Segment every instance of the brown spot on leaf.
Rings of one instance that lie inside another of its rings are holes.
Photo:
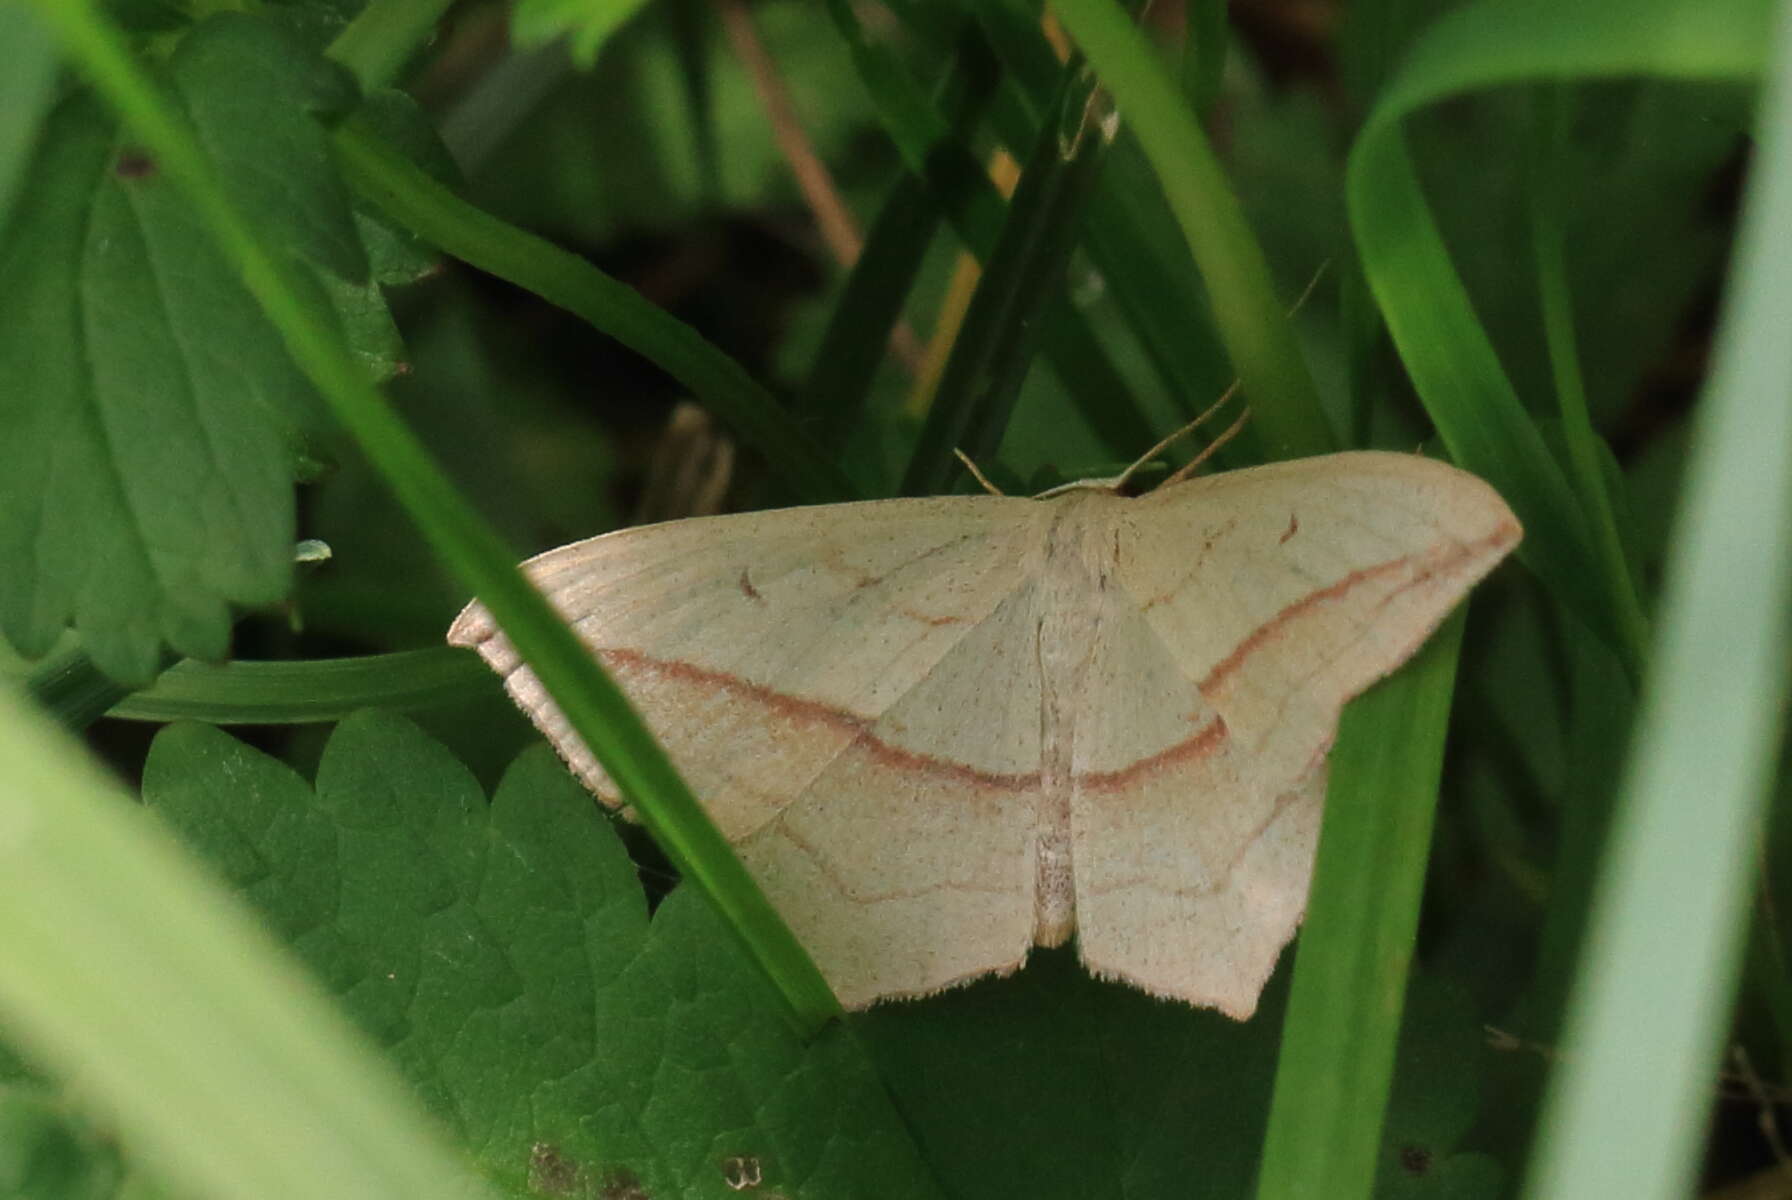
[[[532,1146],[528,1173],[528,1186],[531,1192],[551,1197],[574,1196],[581,1190],[582,1168],[578,1162],[564,1154],[558,1146],[544,1142],[537,1142]]]
[[[1299,529],[1298,520],[1295,514],[1291,513],[1288,526],[1279,538],[1279,544],[1286,544],[1291,538],[1295,536]]]
[[[1414,1145],[1406,1145],[1399,1150],[1399,1158],[1401,1165],[1410,1175],[1423,1175],[1429,1172],[1432,1162],[1432,1155],[1429,1149]]]
[[[115,174],[121,179],[132,180],[143,179],[156,174],[157,166],[155,160],[146,153],[137,149],[127,148],[120,151],[114,165]]]
[[[744,596],[751,600],[764,602],[763,596],[751,582],[748,568],[743,568],[738,581],[738,585]]]
[[[600,1200],[652,1200],[651,1196],[634,1173],[624,1169],[617,1169],[606,1174],[600,1188],[599,1194]]]
[[[762,1181],[762,1169],[758,1159],[750,1155],[736,1155],[724,1159],[720,1165],[725,1184],[730,1190],[742,1191],[758,1187]]]

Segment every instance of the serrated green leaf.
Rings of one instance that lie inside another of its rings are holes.
[[[354,228],[346,190],[332,167],[326,132],[314,118],[342,116],[355,107],[359,97],[353,78],[337,63],[310,52],[273,23],[243,14],[225,12],[206,21],[182,39],[170,63],[170,81],[206,150],[247,214],[280,230],[282,244],[301,260],[323,268],[351,283],[367,279],[367,258]]]
[[[792,1032],[777,1000],[700,897],[680,889],[650,919],[632,864],[590,798],[541,747],[514,763],[489,807],[465,767],[401,717],[366,712],[343,723],[329,742],[313,789],[287,767],[207,726],[171,726],[155,742],[145,774],[145,798],[258,907],[384,1046],[493,1179],[511,1189],[591,1196],[632,1182],[650,1196],[731,1197],[724,1171],[755,1164],[765,1186],[796,1200],[937,1195],[868,1062],[846,1030],[835,1026],[805,1045]]]
[[[356,115],[388,143],[397,147],[431,177],[453,188],[461,183],[458,168],[424,112],[409,95],[389,88],[369,95]],[[355,217],[375,281],[387,287],[413,283],[440,267],[441,257],[434,247],[366,202],[355,199]]]
[[[291,441],[318,418],[309,388],[181,195],[141,150],[118,139],[111,121],[89,97],[77,94],[51,116],[12,220],[0,233],[0,289],[9,299],[9,318],[0,333],[0,553],[0,632],[27,656],[41,655],[64,625],[74,624],[96,664],[121,681],[146,681],[162,663],[162,644],[201,660],[224,656],[232,605],[272,604],[288,588],[293,524]],[[168,67],[169,84],[244,207],[327,280],[311,301],[338,305],[336,318],[374,373],[391,373],[401,353],[382,300],[369,282],[366,254],[313,112],[336,112],[354,99],[351,81],[267,23],[231,13],[204,23],[182,41]]]
[[[274,415],[304,410],[304,387],[266,326],[149,162],[115,146],[110,125],[90,101],[76,97],[53,115],[23,200],[0,244],[0,291],[8,296],[10,318],[0,328],[0,522],[0,629],[28,657],[43,653],[64,623],[75,623],[96,662],[122,679],[146,680],[158,665],[162,640],[194,658],[220,658],[228,633],[227,603],[270,603],[285,590],[293,518],[284,449]],[[178,335],[201,330],[200,346],[230,346],[228,356],[188,350]]]

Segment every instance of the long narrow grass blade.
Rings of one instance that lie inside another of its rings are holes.
[[[1197,278],[1182,263],[1180,233],[1135,138],[1124,121],[1104,164],[1082,228],[1083,246],[1184,419],[1194,416],[1230,383],[1232,375]],[[1036,16],[1025,4],[985,2],[975,5],[977,18],[1008,74],[990,114],[999,137],[1016,152],[1029,145],[1056,92],[1061,65]],[[1223,11],[1223,4],[1206,4],[1210,14]]]
[[[1415,937],[1464,621],[1458,613],[1404,669],[1352,702],[1344,714],[1331,760],[1325,818],[1309,902],[1309,915],[1299,939],[1258,1189],[1257,1200],[1356,1200],[1371,1195]]]
[[[953,452],[988,461],[994,457],[1028,369],[1042,311],[1062,293],[1065,270],[1077,238],[1078,223],[1108,141],[1089,118],[1093,77],[1076,65],[1068,68],[1059,107],[1063,119],[1045,124],[1022,173],[998,241],[985,266],[901,486],[904,494],[914,496],[947,491],[961,471]]]
[[[329,54],[351,70],[364,91],[389,85],[412,54],[427,41],[437,22],[450,6],[453,0],[374,0],[365,6],[332,42]]]
[[[648,358],[692,390],[699,400],[774,467],[790,490],[812,503],[856,498],[857,488],[815,440],[798,427],[784,407],[742,367],[686,325],[578,257],[467,204],[354,120],[337,130],[335,145],[339,164],[355,190],[418,236],[460,259],[511,282],[576,315]]]
[[[954,137],[949,123],[931,103],[900,60],[861,24],[852,5],[842,0],[829,0],[828,9],[846,41],[854,62],[888,133],[909,169],[927,182],[939,207],[968,250],[987,266],[1005,222],[1007,205],[977,158]],[[1117,457],[1129,458],[1156,437],[1130,397],[1128,384],[1082,316],[1062,296],[1054,296],[1039,318],[1044,331],[1038,346],[1081,413]]]
[[[167,669],[148,687],[117,700],[104,714],[110,718],[160,722],[191,720],[234,725],[323,723],[339,721],[359,709],[374,707],[410,711],[465,701],[468,697],[491,694],[491,672],[475,657],[445,647],[343,658],[294,661],[234,661],[217,665],[185,660]]]
[[[1625,553],[1604,466],[1607,450],[1593,426],[1580,367],[1566,261],[1566,220],[1560,179],[1571,101],[1560,89],[1550,88],[1538,99],[1536,165],[1529,187],[1532,236],[1544,330],[1555,386],[1570,479],[1587,517],[1594,550],[1616,598],[1618,610],[1640,621],[1643,608],[1635,586],[1636,572]]]
[[[1408,153],[1400,125],[1408,114],[1460,92],[1529,80],[1648,73],[1684,78],[1745,78],[1759,66],[1767,0],[1719,0],[1693,10],[1672,0],[1589,0],[1574,7],[1575,20],[1563,22],[1561,6],[1541,0],[1507,0],[1464,7],[1441,19],[1420,39],[1368,119],[1348,162],[1347,199],[1361,263],[1409,375],[1455,461],[1494,483],[1527,527],[1520,553],[1548,588],[1620,655],[1635,678],[1647,659],[1648,627],[1628,583],[1602,561],[1586,513],[1513,389],[1457,275]]]
[[[838,449],[857,422],[869,393],[877,364],[885,357],[886,347],[940,221],[940,212],[925,181],[913,172],[903,172],[890,189],[866,237],[865,245],[829,322],[796,406],[799,415],[816,419],[822,444]],[[960,39],[940,90],[941,106],[954,134],[974,127],[993,92],[996,71],[980,43],[973,39]]]
[[[939,213],[924,182],[905,171],[892,185],[866,234],[865,245],[834,308],[794,408],[800,417],[814,419],[818,441],[832,450],[842,446],[863,413],[877,369],[887,355],[891,332],[896,326],[939,222]]]
[[[1641,1200],[1685,1196],[1693,1184],[1756,871],[1759,824],[1779,747],[1788,688],[1789,613],[1792,609],[1792,423],[1792,248],[1783,233],[1792,221],[1792,11],[1787,11],[1770,41],[1778,57],[1761,112],[1759,142],[1713,374],[1699,417],[1663,596],[1661,635],[1605,863],[1525,1194],[1532,1197],[1620,1196]]]
[[[33,666],[25,681],[26,694],[41,709],[55,716],[64,727],[73,730],[83,729],[131,694],[132,689],[106,675],[78,645],[49,656]]]
[[[1115,98],[1123,121],[1131,125],[1153,166],[1209,292],[1217,325],[1254,414],[1253,424],[1271,457],[1279,458],[1326,452],[1336,444],[1281,300],[1276,296],[1263,253],[1196,118],[1163,64],[1125,10],[1113,0],[1061,0],[1053,8]]]

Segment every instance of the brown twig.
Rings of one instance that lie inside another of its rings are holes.
[[[829,172],[806,133],[789,92],[756,27],[745,0],[714,0],[730,45],[745,70],[770,124],[775,138],[829,252],[841,266],[851,268],[863,250],[863,237],[853,216],[841,198]],[[923,356],[919,341],[906,323],[900,322],[891,331],[891,351],[912,374],[920,370]]]

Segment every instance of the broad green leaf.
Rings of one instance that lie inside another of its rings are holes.
[[[238,14],[221,14],[198,26],[180,42],[170,66],[170,81],[200,140],[246,212],[280,230],[282,244],[298,257],[352,283],[366,279],[367,258],[355,231],[345,188],[332,170],[327,140],[314,117],[333,118],[346,114],[359,100],[353,80],[339,65],[310,53],[271,23]]]
[[[17,185],[26,170],[42,121],[54,101],[58,62],[54,40],[23,4],[0,4],[0,228],[4,228]]]
[[[1232,1200],[1247,1195],[1257,1164],[1285,992],[1285,972],[1271,982],[1257,1016],[1245,1024],[1090,977],[1068,949],[1034,952],[1024,970],[1012,978],[975,984],[917,1004],[883,1004],[855,1019],[927,1156],[955,1198],[1027,1197],[1031,1200]]]
[[[873,1071],[846,1030],[836,1024],[805,1045],[793,1032],[778,1000],[699,896],[680,888],[650,918],[633,866],[589,796],[541,746],[516,761],[489,805],[466,769],[402,718],[370,711],[339,726],[324,754],[314,788],[291,769],[207,726],[175,725],[158,737],[145,772],[145,798],[255,904],[392,1056],[494,1181],[520,1195],[530,1189],[582,1196],[635,1185],[647,1196],[729,1197],[729,1159],[753,1160],[766,1188],[798,1200],[925,1197],[937,1194]]]
[[[64,625],[73,623],[101,669],[125,681],[143,681],[158,667],[164,644],[187,656],[215,660],[228,646],[230,605],[272,604],[288,587],[293,523],[290,444],[318,419],[311,392],[192,212],[150,156],[120,137],[93,100],[78,94],[53,114],[12,221],[0,235],[0,291],[8,296],[10,318],[0,330],[0,589],[0,633],[27,655],[41,654]],[[329,165],[324,133],[310,112],[340,108],[352,95],[340,74],[259,21],[231,15],[207,22],[183,40],[167,67],[168,83],[245,210],[306,261],[320,267],[350,314],[341,322],[371,366],[389,368],[397,355],[344,194]]]

